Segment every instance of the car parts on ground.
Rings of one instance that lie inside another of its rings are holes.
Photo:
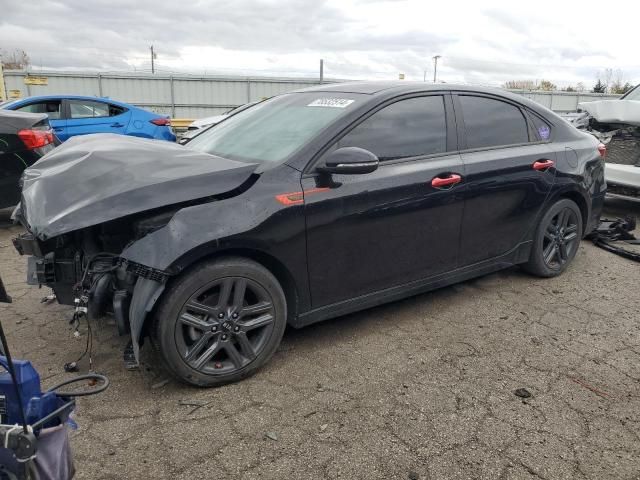
[[[619,218],[614,220],[608,219],[601,219],[601,223],[598,227],[589,237],[593,242],[597,246],[618,255],[635,261],[640,262],[640,249],[635,249],[625,248],[623,244],[632,245],[640,245],[640,240],[635,237],[633,233],[636,227],[636,219],[633,217],[628,217],[624,219]]]

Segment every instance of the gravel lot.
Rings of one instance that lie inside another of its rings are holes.
[[[110,376],[113,386],[100,396],[80,400],[76,418],[81,428],[71,435],[80,479],[249,479],[258,478],[291,479],[324,478],[369,479],[545,478],[640,479],[640,266],[583,242],[572,266],[564,276],[546,281],[529,277],[516,268],[448,288],[285,334],[284,342],[267,368],[242,383],[204,391],[168,381],[149,348],[144,349],[144,368],[136,372],[124,371],[120,355],[126,339],[118,337],[112,324],[105,323],[94,328],[94,362],[97,370]],[[0,229],[0,272],[15,303],[0,306],[1,317],[15,356],[32,360],[48,386],[66,377],[61,365],[77,358],[84,348],[86,337],[74,338],[67,323],[70,307],[40,304],[39,299],[49,291],[25,285],[25,260],[17,255],[9,239],[20,231],[19,227]],[[640,203],[615,202],[608,207],[640,216]],[[528,388],[533,396],[525,400],[513,394],[517,388]]]

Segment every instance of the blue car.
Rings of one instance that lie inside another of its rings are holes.
[[[7,102],[0,104],[0,108],[25,112],[40,113],[47,113],[50,123],[57,137],[62,141],[74,136],[96,133],[111,133],[163,140],[174,142],[176,137],[171,127],[171,121],[168,117],[124,103],[105,98],[86,96],[58,95],[54,96],[35,96]]]

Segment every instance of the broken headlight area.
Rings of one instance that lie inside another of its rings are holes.
[[[135,309],[134,318],[130,314],[132,301],[136,291],[136,285],[144,283],[146,287],[137,290],[150,291],[162,289],[169,275],[165,272],[122,259],[119,254],[129,245],[167,224],[176,211],[166,211],[139,218],[122,219],[45,240],[38,239],[28,231],[12,240],[16,249],[22,255],[28,255],[27,283],[34,285],[46,285],[52,289],[59,303],[80,308],[92,320],[112,316],[121,335],[131,332],[137,358],[137,344],[148,309]]]

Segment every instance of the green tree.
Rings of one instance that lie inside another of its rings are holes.
[[[606,86],[598,77],[597,81],[592,90],[593,93],[605,93],[606,91]]]

